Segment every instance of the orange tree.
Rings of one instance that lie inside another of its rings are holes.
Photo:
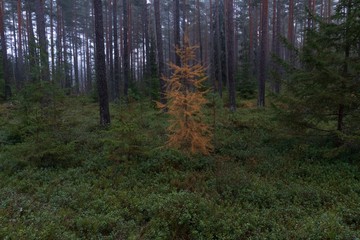
[[[207,101],[204,95],[208,92],[204,90],[203,82],[207,79],[205,72],[205,68],[196,62],[195,55],[196,46],[190,46],[188,38],[185,36],[183,47],[177,47],[176,52],[181,60],[181,67],[171,62],[169,65],[172,71],[171,77],[165,79],[167,89],[166,93],[167,103],[165,104],[157,103],[159,108],[166,110],[170,117],[170,124],[167,130],[169,135],[167,146],[182,150],[186,150],[192,153],[200,153],[208,155],[212,149],[211,138],[211,129],[204,121],[204,116],[202,110]]]

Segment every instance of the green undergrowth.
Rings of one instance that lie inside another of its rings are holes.
[[[326,144],[327,140],[314,137],[294,136],[284,130],[271,109],[254,109],[251,101],[243,103],[236,113],[231,113],[217,104],[216,115],[209,104],[209,123],[215,123],[214,152],[209,156],[192,155],[165,148],[167,117],[147,103],[111,104],[112,124],[109,128],[98,128],[98,106],[89,99],[72,97],[56,100],[56,107],[32,106],[25,117],[21,101],[2,104],[0,110],[0,239],[321,239],[360,239],[360,177],[358,153],[353,150],[337,152]]]

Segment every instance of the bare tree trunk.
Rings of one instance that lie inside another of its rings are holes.
[[[47,44],[45,26],[45,19],[44,4],[44,0],[35,0],[36,17],[37,31],[39,41],[40,55],[40,61],[41,67],[40,65],[41,75],[41,80],[45,81],[49,81],[50,80],[49,67],[49,56],[47,48]]]
[[[248,2],[249,20],[249,55],[249,62],[251,70],[252,73],[253,71],[253,59],[254,43],[253,36],[254,38],[253,23],[253,10],[252,1],[250,0]]]
[[[268,18],[268,0],[264,0],[262,5],[261,24],[261,46],[260,57],[259,82],[258,103],[257,103],[259,107],[265,107],[265,80],[266,76],[267,60],[267,56],[268,34],[268,22],[267,24]]]
[[[166,103],[165,92],[166,92],[165,85],[165,84],[162,78],[165,73],[164,72],[164,62],[163,51],[162,34],[160,18],[160,5],[159,0],[154,0],[155,23],[156,38],[157,46],[158,68],[158,75],[160,83],[160,101],[164,104]]]
[[[27,33],[28,37],[29,55],[29,64],[30,78],[32,82],[34,82],[38,81],[39,77],[40,77],[37,72],[38,58],[36,51],[36,45],[35,38],[33,30],[33,24],[30,6],[30,3],[27,3]]]
[[[204,61],[203,58],[203,50],[202,39],[201,22],[200,4],[199,0],[197,0],[196,3],[196,9],[197,15],[196,13],[197,19],[197,24],[198,38],[199,52],[200,62],[202,65]]]
[[[120,68],[119,55],[118,36],[117,14],[117,0],[113,0],[113,27],[114,55],[114,100],[118,100],[120,97]]]
[[[18,26],[18,84],[19,82],[18,86],[21,87],[24,83],[24,64],[23,53],[22,34],[22,19],[23,21],[22,14],[22,9],[21,0],[18,0],[17,3],[17,8]]]
[[[234,72],[234,61],[235,63],[234,54],[234,23],[233,14],[234,10],[233,5],[233,0],[225,0],[226,5],[225,6],[225,15],[227,20],[226,23],[226,40],[227,62],[227,78],[229,94],[229,98],[230,110],[235,112],[236,108],[236,99],[235,92],[236,90]]]
[[[115,91],[114,70],[114,66],[113,47],[113,17],[115,17],[111,15],[113,14],[112,8],[114,8],[112,5],[112,1],[109,1],[108,5],[108,9],[105,10],[108,12],[108,44],[107,48],[109,49],[108,53],[109,63],[109,75],[108,79],[109,79],[110,92],[110,96],[111,100],[114,100],[115,98]]]
[[[127,99],[128,95],[128,91],[130,78],[130,64],[129,45],[129,36],[128,38],[129,32],[129,27],[128,20],[129,22],[128,4],[129,4],[127,0],[123,0],[123,50],[124,48],[123,57],[123,61],[124,81],[124,95]]]
[[[175,47],[180,47],[180,38],[181,40],[180,33],[180,5],[179,0],[175,0],[174,3],[174,39]],[[181,66],[181,64],[180,55],[179,57],[174,50],[175,59],[175,63],[177,66]]]
[[[96,72],[97,88],[99,97],[100,117],[100,125],[105,126],[110,124],[109,101],[108,96],[108,92],[106,80],[105,52],[104,51],[104,34],[103,21],[102,8],[102,4],[101,0],[94,0],[95,29],[96,43]]]
[[[53,5],[53,0],[50,0],[50,39],[51,57],[51,74],[52,78],[51,78],[53,81],[53,77],[55,72],[55,61],[54,44],[54,28]]]
[[[221,41],[220,22],[220,7],[219,0],[215,0],[216,14],[215,13],[216,29],[215,33],[216,45],[216,63],[217,61],[216,68],[216,73],[218,84],[218,91],[221,98],[222,98],[223,83],[222,72],[222,52]]]
[[[68,53],[68,48],[66,38],[65,24],[64,15],[64,9],[62,9],[62,23],[61,21],[62,30],[61,28],[62,34],[61,32],[63,47],[63,69],[65,81],[65,88],[67,92],[67,94],[70,94],[71,89],[72,85],[71,77],[69,76],[69,72]]]
[[[0,29],[1,45],[2,61],[3,75],[5,83],[5,89],[4,96],[5,100],[8,100],[12,95],[10,83],[10,79],[9,68],[7,53],[7,46],[5,33],[4,18],[4,1],[0,0]]]
[[[294,0],[290,0],[289,5],[289,10],[288,27],[288,34],[287,39],[288,41],[291,45],[292,47],[294,44]],[[293,54],[291,49],[288,49],[287,54],[287,60],[293,63]]]

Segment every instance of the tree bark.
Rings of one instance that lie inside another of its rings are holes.
[[[216,27],[215,34],[216,48],[215,52],[216,58],[216,75],[218,83],[218,84],[217,88],[220,96],[222,99],[223,81],[222,68],[223,70],[222,61],[222,54],[221,39],[220,20],[220,5],[219,0],[215,0],[216,13],[215,14]]]
[[[50,0],[50,39],[51,57],[51,78],[53,82],[53,78],[55,71],[55,61],[54,44],[54,24],[53,7],[53,0]]]
[[[158,63],[158,75],[160,83],[160,99],[161,103],[165,104],[166,102],[166,95],[165,97],[166,92],[164,80],[162,79],[165,73],[164,72],[164,62],[163,51],[162,32],[160,18],[160,5],[159,0],[154,0],[155,23],[156,39]]]
[[[268,0],[264,0],[262,3],[261,25],[261,44],[260,49],[261,47],[260,56],[259,82],[258,97],[258,104],[257,102],[258,107],[265,107],[265,80],[266,76],[267,60],[267,56],[268,34]]]
[[[23,53],[22,34],[22,24],[23,20],[22,15],[22,7],[21,0],[18,0],[17,3],[17,8],[18,26],[18,70],[18,87],[21,87],[24,83],[24,64]]]
[[[2,60],[3,76],[5,84],[4,98],[7,100],[12,96],[11,86],[10,85],[10,81],[9,66],[7,54],[7,43],[5,34],[4,15],[4,1],[0,0],[0,28],[1,46]]]
[[[226,24],[226,40],[227,62],[227,78],[229,94],[229,98],[230,110],[235,112],[236,108],[236,96],[235,94],[236,90],[234,72],[234,61],[235,63],[234,55],[234,23],[233,14],[234,10],[233,5],[233,0],[226,0],[225,3],[226,3],[225,10],[225,15],[227,19]]]
[[[201,23],[201,19],[200,4],[199,0],[197,0],[196,3],[196,11],[197,25],[198,37],[199,55],[199,59],[201,64],[203,64],[203,51],[202,38]]]
[[[180,47],[180,9],[180,5],[179,0],[175,0],[174,3],[174,39],[175,47]],[[180,55],[179,57],[174,50],[174,56],[175,54],[174,60],[175,58],[175,63],[177,66],[181,66],[181,64]]]
[[[124,95],[126,99],[128,96],[128,92],[130,77],[130,64],[129,45],[129,36],[128,38],[129,32],[129,27],[128,20],[129,22],[128,4],[129,4],[127,0],[123,0],[123,61],[124,81]]]
[[[102,4],[101,0],[93,0],[94,5],[95,25],[96,49],[96,74],[97,88],[99,97],[100,117],[100,125],[105,126],[110,124],[109,101],[108,96],[108,92],[106,78],[106,73],[104,45],[104,36],[103,21],[102,8]]]
[[[118,33],[117,14],[117,0],[113,0],[113,29],[114,49],[114,96],[114,100],[118,100],[120,97],[120,67],[119,54],[118,37]]]
[[[44,4],[44,0],[35,0],[35,8],[37,29],[37,33],[39,41],[40,57],[40,64],[41,80],[45,81],[49,81],[50,79],[49,66],[49,56],[47,48],[47,44],[45,26],[45,19]]]

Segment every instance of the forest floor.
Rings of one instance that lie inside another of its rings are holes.
[[[163,147],[166,140],[167,117],[148,104],[135,102],[128,105],[111,105],[112,125],[106,129],[98,127],[98,105],[86,98],[66,98],[47,106],[34,106],[16,101],[0,105],[0,239],[232,239],[360,239],[360,162],[356,154],[334,154],[323,142],[292,135],[284,129],[271,109],[256,110],[252,101],[244,102],[234,114],[221,107],[216,106],[215,117],[213,109],[209,109],[209,123],[215,123],[214,152],[209,156],[193,156]]]

